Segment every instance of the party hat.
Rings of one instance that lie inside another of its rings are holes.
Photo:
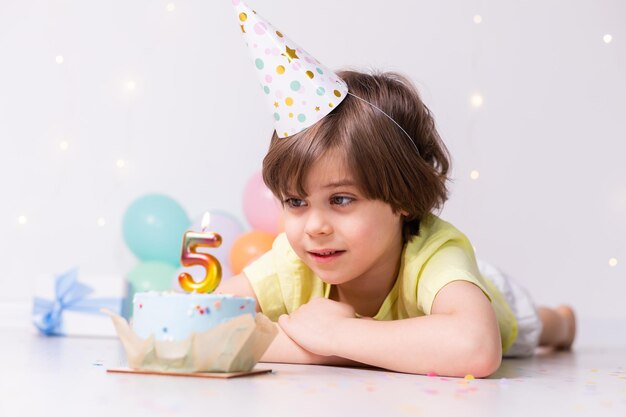
[[[311,126],[328,114],[346,97],[349,89],[343,80],[275,28],[268,22],[239,0],[232,0],[238,15],[241,31],[244,36],[261,82],[261,87],[267,97],[274,119],[275,128],[278,136],[287,137],[302,131]]]

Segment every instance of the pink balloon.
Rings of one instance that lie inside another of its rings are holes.
[[[249,178],[244,189],[243,202],[244,213],[247,220],[253,229],[264,231],[275,235],[281,233],[281,226],[282,206],[278,200],[266,186],[263,181],[261,172],[257,172]]]

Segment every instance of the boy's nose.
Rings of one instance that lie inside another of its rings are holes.
[[[307,218],[305,226],[305,233],[311,236],[324,235],[331,234],[333,229],[331,224],[326,217],[321,211],[317,210],[311,210]]]

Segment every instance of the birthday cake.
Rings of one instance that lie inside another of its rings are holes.
[[[133,313],[132,328],[138,336],[145,339],[152,335],[156,340],[167,341],[184,340],[193,333],[204,332],[235,317],[246,314],[255,315],[256,304],[254,298],[217,294],[197,293],[153,292],[136,293],[133,300]]]

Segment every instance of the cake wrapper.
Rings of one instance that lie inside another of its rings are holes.
[[[175,341],[160,341],[151,336],[144,340],[136,334],[125,319],[109,310],[103,310],[112,320],[118,336],[126,352],[128,367],[134,369],[159,371],[198,372],[248,372],[255,366],[278,333],[273,323],[263,313],[240,315],[204,332],[194,333],[185,340]]]

